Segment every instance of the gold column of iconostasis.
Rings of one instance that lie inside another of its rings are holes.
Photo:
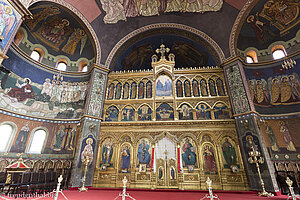
[[[122,187],[122,179],[126,176],[128,180],[128,186],[134,188],[207,189],[205,182],[208,176],[212,180],[214,189],[235,190],[248,190],[248,185],[237,137],[235,123],[231,118],[231,109],[224,81],[223,69],[216,67],[207,67],[175,70],[175,56],[171,53],[167,55],[169,49],[162,46],[157,51],[162,56],[152,55],[152,71],[109,73],[108,78],[106,98],[104,105],[104,120],[101,124],[96,165],[93,182],[93,187]]]
[[[0,9],[2,10],[3,14],[0,18],[1,22],[0,23],[1,24],[0,29],[0,64],[2,63],[3,59],[9,58],[5,55],[9,48],[24,18],[29,18],[31,17],[31,13],[25,7],[21,1],[17,0],[0,0]]]

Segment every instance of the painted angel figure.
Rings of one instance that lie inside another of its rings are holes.
[[[14,24],[15,20],[16,20],[14,15],[13,12],[12,8],[6,5],[0,4],[0,39],[3,39],[7,37]]]

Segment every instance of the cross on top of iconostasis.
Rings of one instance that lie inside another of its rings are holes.
[[[167,53],[171,50],[169,48],[165,48],[165,45],[163,44],[161,44],[159,49],[156,49],[156,53],[160,53],[161,54],[161,58],[162,58],[166,57],[164,56],[166,52]]]

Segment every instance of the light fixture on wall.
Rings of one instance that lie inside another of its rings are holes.
[[[294,59],[290,58],[288,59],[284,59],[283,63],[281,64],[282,68],[286,69],[287,70],[292,68],[296,65],[296,61]]]

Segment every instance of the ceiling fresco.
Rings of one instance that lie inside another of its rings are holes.
[[[94,58],[94,48],[87,30],[77,17],[74,17],[70,12],[55,4],[49,5],[49,3],[39,2],[28,8],[33,15],[33,19],[28,19],[21,25],[27,32],[29,41],[34,44],[40,44],[46,48],[49,54],[54,55],[62,55],[67,56],[70,60],[75,61],[83,57],[89,59]]]
[[[219,11],[223,4],[223,0],[189,0],[185,1],[179,0],[145,0],[137,1],[139,0],[124,0],[123,2],[116,0],[105,1],[107,0],[100,0],[103,11],[104,9],[105,15],[103,19],[105,24],[112,24],[116,23],[121,20],[127,21],[127,18],[143,16],[152,16],[159,15],[165,13],[178,12],[187,13],[191,12],[192,13],[202,13],[208,11]]]
[[[204,66],[214,66],[220,64],[220,61],[217,54],[211,45],[202,38],[194,34],[187,32],[183,30],[172,28],[162,28],[160,29],[152,30],[140,34],[128,41],[117,51],[112,60],[110,69],[114,71],[125,70],[137,70],[152,69],[151,62],[151,57],[155,52],[155,51],[162,43],[171,50],[171,53],[175,54],[175,59],[176,63],[175,68],[195,67]]]
[[[238,37],[237,45],[238,49],[243,50],[249,47],[249,43],[253,47],[254,47],[260,50],[267,49],[270,44],[276,41],[287,41],[295,37],[297,32],[300,27],[300,19],[299,14],[300,8],[300,4],[298,0],[264,0],[257,3],[246,17]]]

